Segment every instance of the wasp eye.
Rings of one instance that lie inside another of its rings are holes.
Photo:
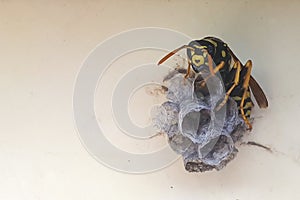
[[[204,64],[204,57],[201,55],[193,55],[192,58],[192,64],[198,67],[203,64]]]

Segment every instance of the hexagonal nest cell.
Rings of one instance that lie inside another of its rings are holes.
[[[167,135],[169,144],[174,151],[182,156],[184,163],[185,169],[190,172],[202,172],[215,169],[220,170],[235,157],[238,151],[235,145],[242,137],[246,129],[243,119],[239,116],[237,104],[233,99],[229,98],[226,104],[220,109],[216,111],[216,107],[224,100],[225,94],[222,79],[217,76],[213,76],[203,82],[204,77],[210,76],[208,71],[193,77],[185,78],[183,74],[175,70],[166,76],[164,80],[168,89],[166,95],[167,101],[157,107],[156,111],[153,117],[153,124],[159,131]]]

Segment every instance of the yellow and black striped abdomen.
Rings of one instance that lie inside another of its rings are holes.
[[[247,68],[246,68],[243,66],[240,72],[239,82],[237,86],[234,88],[230,94],[230,98],[231,96],[235,101],[236,102],[239,109],[239,114],[243,114],[240,112],[243,112],[246,118],[247,116],[248,120],[250,117],[252,108],[254,104],[253,103],[251,99],[251,95],[250,91],[249,86],[245,89],[243,86],[247,72]],[[225,76],[223,80],[226,91],[234,84],[234,79],[236,72],[237,69],[232,68],[230,72]],[[244,91],[247,90],[245,94],[245,98],[243,100]]]
[[[251,115],[251,111],[254,104],[253,103],[251,99],[251,95],[248,87],[246,94],[242,108],[240,106],[242,102],[242,98],[244,90],[244,89],[239,88],[242,89],[238,91],[238,89],[233,90],[232,94],[230,95],[235,101],[236,102],[239,109],[239,113],[240,115],[243,109],[243,111],[244,115],[249,119]]]

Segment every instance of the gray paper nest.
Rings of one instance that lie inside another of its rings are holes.
[[[158,107],[153,118],[154,125],[160,132],[165,133],[168,137],[170,147],[177,153],[182,155],[184,161],[185,169],[190,172],[202,172],[214,169],[219,170],[223,168],[226,164],[234,158],[238,151],[234,145],[242,136],[245,130],[245,126],[243,120],[239,117],[237,105],[233,99],[229,98],[227,103],[219,111],[215,111],[216,106],[223,100],[225,94],[223,84],[219,77],[215,76],[207,80],[206,87],[200,86],[201,81],[205,75],[200,75],[195,78],[189,78],[185,79],[183,74],[173,72],[165,78],[168,90],[166,96],[168,100]]]

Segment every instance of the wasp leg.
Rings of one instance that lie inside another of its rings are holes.
[[[201,87],[204,87],[208,79],[214,76],[215,76],[215,74],[219,71],[225,66],[225,62],[223,61],[221,61],[219,65],[217,65],[213,70],[212,63],[211,65],[209,61],[209,68],[211,73],[210,74],[210,75],[203,79],[200,84],[201,84]]]
[[[240,62],[236,62],[233,67],[235,70],[236,68],[235,76],[233,84],[228,91],[227,91],[225,96],[222,102],[217,106],[216,111],[220,110],[226,103],[227,102],[229,97],[231,93],[234,89],[239,83],[240,76],[241,66]]]
[[[248,127],[248,130],[252,131],[252,126],[248,119],[247,119],[246,115],[244,111],[244,103],[247,96],[247,92],[249,95],[249,84],[251,76],[252,65],[252,61],[250,60],[248,60],[245,66],[247,69],[247,73],[244,80],[243,87],[244,91],[240,105],[240,109],[243,120],[244,120]],[[228,49],[232,57],[235,62],[240,62],[236,55],[234,54],[232,50],[228,47]]]
[[[184,78],[185,78],[185,79],[189,77],[191,70],[191,64],[188,60],[188,66],[186,74]]]
[[[208,54],[208,64],[211,75],[214,76],[218,71],[224,67],[225,63],[226,62],[222,61],[214,68],[213,67],[213,61],[212,57]]]
[[[212,75],[214,74],[213,65],[213,60],[211,56],[210,55],[209,53],[208,56],[208,65],[210,72],[211,76]]]
[[[214,75],[219,71],[225,66],[225,62],[223,61],[221,61],[219,65],[218,65],[213,69],[213,73]]]
[[[252,131],[252,126],[248,119],[247,119],[246,115],[244,111],[244,103],[247,96],[247,93],[249,89],[249,83],[251,75],[252,65],[252,61],[250,60],[248,60],[245,66],[247,69],[247,73],[244,80],[243,85],[244,92],[242,97],[241,102],[239,107],[240,107],[241,114],[244,121],[248,127],[248,130]],[[249,96],[249,93],[248,94]]]

